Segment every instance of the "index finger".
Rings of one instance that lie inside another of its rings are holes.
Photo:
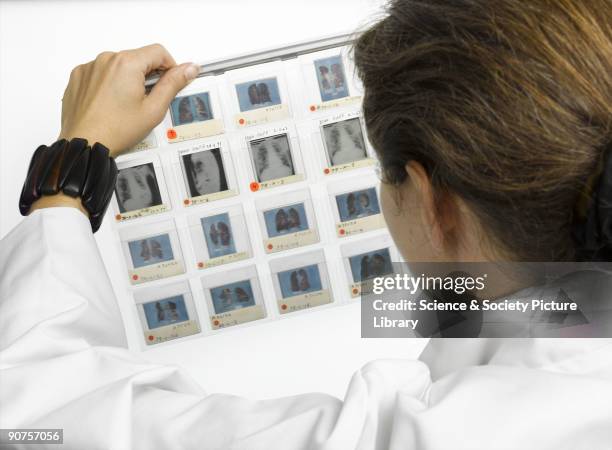
[[[141,68],[143,75],[147,75],[154,70],[158,69],[162,69],[166,70],[175,66],[176,66],[176,62],[169,52],[160,44],[152,44],[140,48],[127,51],[134,59]]]

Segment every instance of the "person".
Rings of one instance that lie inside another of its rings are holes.
[[[4,428],[64,428],[66,448],[162,449],[171,448],[242,449],[511,449],[608,448],[612,439],[612,342],[608,339],[433,339],[420,360],[385,360],[368,363],[354,375],[343,400],[317,393],[263,401],[218,394],[208,395],[179,369],[149,363],[126,350],[122,321],[81,200],[57,193],[36,200],[28,217],[1,242],[0,317],[1,346],[0,422]],[[510,0],[392,0],[387,15],[362,34],[355,44],[355,62],[364,86],[364,115],[368,132],[382,164],[381,207],[394,240],[406,261],[460,261],[606,259],[612,253],[606,192],[612,177],[611,166],[599,163],[612,143],[611,35],[612,10],[607,0],[533,0],[527,3]],[[104,142],[115,156],[143,138],[161,119],[171,100],[197,72],[191,65],[177,65],[159,45],[132,51],[101,55],[94,63],[76,68],[63,99],[62,137]],[[144,96],[144,74],[159,67],[169,69],[148,96]]]
[[[219,150],[216,149],[212,150],[207,150],[182,156],[187,176],[187,186],[192,197],[207,195],[227,190],[228,188]]]

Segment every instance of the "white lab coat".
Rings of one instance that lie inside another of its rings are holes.
[[[311,394],[265,401],[254,401],[229,395],[207,393],[180,368],[149,363],[143,356],[128,351],[118,308],[87,219],[76,209],[52,208],[34,212],[10,233],[0,244],[0,428],[64,428],[64,449],[216,449],[271,450],[316,449],[337,450],[360,449],[535,449],[612,449],[612,343],[608,340],[434,340],[423,356],[435,368],[433,381],[428,366],[424,361],[388,360],[371,362],[355,373],[343,401],[323,394]]]

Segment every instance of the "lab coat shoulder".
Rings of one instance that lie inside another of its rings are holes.
[[[605,448],[612,440],[612,408],[609,401],[612,396],[612,380],[593,375],[558,372],[519,366],[486,365],[462,369],[441,378],[433,383],[429,391],[427,408],[419,410],[410,405],[412,398],[401,396],[398,403],[396,423],[412,423],[413,427],[395,427],[394,444],[419,436],[416,448],[440,449],[448,448],[452,442],[455,449],[570,449]]]

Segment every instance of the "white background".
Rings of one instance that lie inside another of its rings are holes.
[[[380,12],[381,0],[225,1],[76,1],[0,2],[0,237],[6,235],[20,220],[17,203],[29,159],[36,146],[54,141],[59,131],[62,95],[72,67],[92,59],[102,51],[137,47],[155,42],[164,44],[179,62],[189,61],[202,62],[355,30],[371,22]],[[222,392],[258,398],[266,398],[317,391],[342,397],[352,374],[369,360],[384,358],[415,358],[425,343],[420,340],[366,340],[360,338],[359,306],[353,304],[241,329],[150,350],[142,354],[150,360],[184,366],[210,392]],[[124,276],[120,271],[121,262],[112,242],[111,228],[107,222],[96,236],[111,278],[117,280]],[[130,345],[136,349],[141,336],[136,324],[129,320],[126,324]],[[129,310],[132,300],[121,289],[117,289],[118,300],[123,313]]]

